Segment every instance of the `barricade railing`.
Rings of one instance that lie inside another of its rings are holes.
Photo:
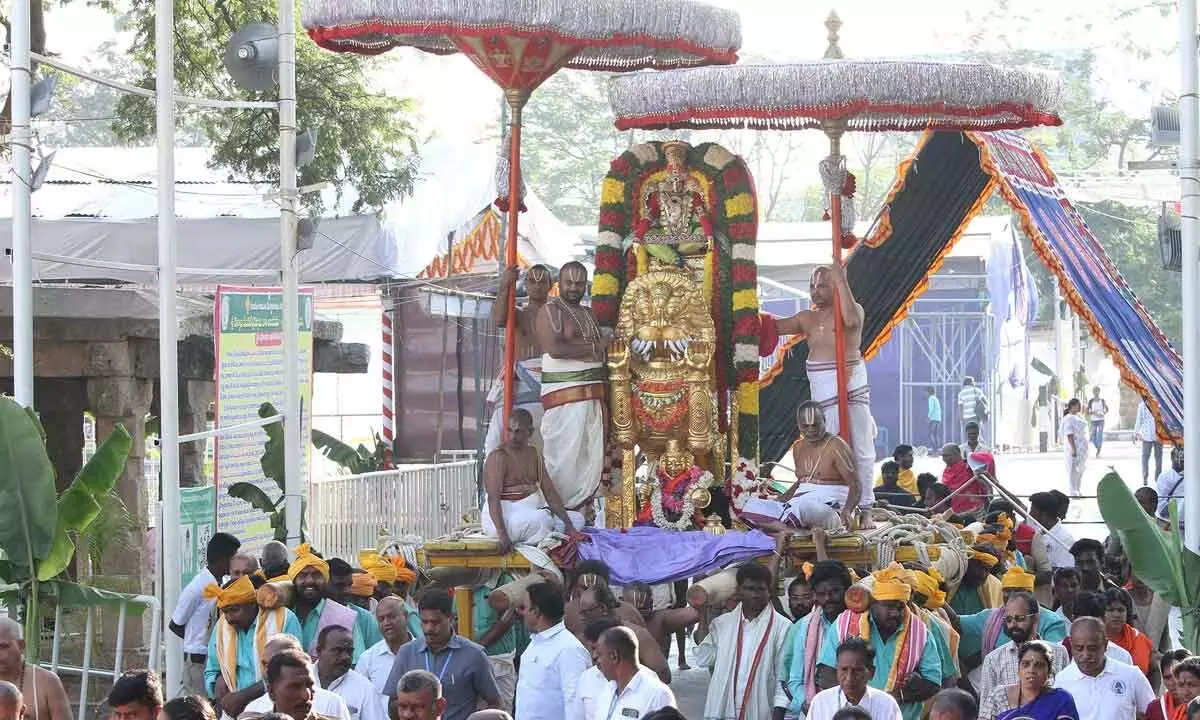
[[[50,660],[38,663],[44,668],[61,677],[70,676],[79,678],[79,687],[74,716],[80,720],[87,720],[89,713],[89,695],[92,679],[99,678],[112,682],[124,672],[125,634],[131,605],[138,605],[151,613],[149,642],[146,646],[148,654],[146,665],[151,672],[159,671],[161,650],[160,643],[161,609],[157,599],[147,595],[126,595],[117,602],[117,622],[110,666],[96,664],[97,630],[96,613],[100,610],[108,610],[113,606],[66,608],[83,614],[84,624],[82,639],[79,645],[80,659],[78,666],[64,661],[63,643],[65,637],[75,632],[73,624],[64,622],[64,606],[56,603],[55,610]],[[140,623],[141,612],[134,615]]]
[[[313,546],[327,557],[335,556],[350,559],[356,557],[359,550],[377,546],[381,534],[393,537],[414,535],[429,539],[447,534],[463,523],[463,516],[478,507],[477,463],[472,459],[452,462],[405,466],[398,469],[347,476],[334,476],[313,481],[311,504],[308,515]]]

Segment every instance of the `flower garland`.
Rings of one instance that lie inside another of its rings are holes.
[[[639,515],[639,521],[651,520],[655,526],[665,529],[672,529],[680,531],[695,527],[695,512],[693,493],[697,490],[707,490],[714,485],[715,479],[712,473],[694,465],[692,468],[671,479],[664,477],[664,473],[657,469],[652,470],[651,477],[657,476],[658,480],[655,484],[650,500]],[[678,513],[678,519],[673,521],[667,517],[667,512]],[[645,517],[648,508],[650,517]]]
[[[748,502],[753,498],[765,498],[769,496],[764,483],[758,477],[758,469],[754,462],[745,458],[739,458],[739,462],[732,474],[731,480],[732,494],[731,502],[734,509],[740,513]]]

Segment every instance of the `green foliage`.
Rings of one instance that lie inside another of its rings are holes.
[[[1136,576],[1157,594],[1173,606],[1194,609],[1200,601],[1200,556],[1182,546],[1178,530],[1163,531],[1152,518],[1143,511],[1129,488],[1114,470],[1108,473],[1100,482],[1097,493],[1099,509],[1110,531],[1120,539]],[[1200,648],[1200,625],[1194,612],[1184,612],[1183,644],[1193,652]],[[1179,528],[1177,509],[1172,501],[1171,508],[1171,528]]]
[[[68,566],[74,550],[73,535],[86,532],[101,512],[100,499],[112,494],[116,480],[123,470],[133,440],[123,426],[118,425],[60,497],[56,497],[54,472],[45,448],[45,433],[35,414],[9,397],[0,397],[0,507],[7,514],[0,516],[0,547],[6,559],[0,565],[0,581],[18,586],[13,597],[25,607],[25,632],[31,656],[37,657],[40,634],[39,601],[50,595],[66,593],[82,604],[100,600],[92,591],[56,577]]]
[[[376,436],[374,450],[368,450],[362,443],[355,448],[321,431],[312,429],[312,444],[328,459],[338,465],[345,472],[352,475],[378,471],[386,469],[386,460],[384,452],[386,446],[380,437]]]
[[[315,161],[300,171],[300,185],[329,181],[340,191],[352,186],[358,195],[353,211],[381,208],[384,203],[410,191],[415,168],[416,136],[411,120],[414,103],[373,92],[368,86],[368,74],[375,62],[358,56],[320,50],[297,25],[297,127],[316,130],[319,139]],[[252,93],[238,90],[220,61],[227,38],[249,22],[276,22],[273,4],[239,0],[221,2],[175,3],[176,84],[180,94],[206,97],[275,100],[276,92]],[[214,150],[213,165],[227,169],[233,179],[278,182],[278,116],[274,110],[194,110],[194,120]],[[137,85],[154,88],[154,0],[131,0],[128,16],[135,34],[129,55],[141,70]],[[121,140],[138,141],[153,137],[155,115],[152,100],[127,94],[117,102],[115,131]],[[308,195],[305,202],[318,210],[319,198]]]

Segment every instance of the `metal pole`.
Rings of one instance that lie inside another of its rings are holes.
[[[839,427],[839,435],[853,448],[848,408],[848,396],[847,349],[845,345],[844,319],[841,310],[841,301],[835,285],[833,297],[833,310],[835,345],[835,371]],[[842,266],[842,197],[839,189],[830,194],[830,212],[832,228],[832,263]],[[840,157],[840,139],[845,128],[834,124],[828,124],[824,129],[830,143],[830,158]],[[854,348],[856,354],[860,348]]]
[[[159,317],[160,406],[162,501],[161,537],[163,557],[163,578],[164,618],[169,618],[178,600],[181,589],[181,549],[179,514],[179,452],[176,285],[176,229],[174,148],[175,142],[174,9],[173,0],[157,0],[155,31],[156,53],[156,85],[157,205],[157,274]],[[180,638],[172,632],[162,634],[166,639],[166,696],[174,698],[182,688],[182,648]]]
[[[1197,95],[1200,90],[1200,80],[1198,76],[1197,9],[1196,0],[1180,0],[1180,17],[1181,92],[1179,97],[1181,129],[1179,162],[1181,186],[1182,275],[1184,390],[1184,429],[1200,427],[1200,316],[1197,312],[1198,293],[1197,276],[1200,271],[1200,182],[1197,172],[1197,144],[1200,139],[1200,112]],[[1185,495],[1194,499],[1192,503],[1185,503],[1185,543],[1191,550],[1200,552],[1200,502],[1194,501],[1200,494],[1200,442],[1189,442],[1184,445],[1185,461]]]
[[[1065,337],[1066,333],[1063,303],[1059,280],[1054,278],[1054,330],[1056,357],[1056,373],[1058,377],[1058,397],[1063,400],[1069,397],[1072,390],[1073,377],[1069,365],[1069,349]]]
[[[33,408],[34,396],[33,343],[33,286],[31,231],[31,194],[32,190],[31,147],[32,143],[31,122],[30,0],[14,0],[11,21],[10,72],[12,181],[13,345],[14,398],[24,406]]]
[[[279,67],[280,183],[280,203],[281,209],[280,242],[283,301],[282,311],[285,394],[283,405],[286,493],[286,524],[288,544],[293,545],[300,541],[302,495],[306,488],[306,479],[302,475],[302,422],[299,379],[300,363],[298,303],[299,299],[298,272],[296,265],[297,183],[295,155],[296,137],[295,20],[295,0],[278,0]]]

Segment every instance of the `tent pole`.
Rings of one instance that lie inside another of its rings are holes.
[[[31,114],[31,24],[29,0],[15,0],[12,7],[10,47],[10,96],[11,102],[10,139],[12,178],[12,210],[13,362],[14,398],[24,406],[32,409],[34,402],[33,323],[33,280],[31,239],[32,149]]]
[[[510,157],[508,187],[508,204],[505,253],[505,269],[519,266],[517,249],[520,202],[520,156],[522,112],[530,94],[528,90],[508,89],[504,92],[510,111]],[[514,287],[509,291],[505,333],[503,374],[504,384],[502,423],[502,437],[506,434],[509,415],[513,406],[514,372],[516,357],[516,292]]]
[[[1200,139],[1200,112],[1197,95],[1200,90],[1200,71],[1198,67],[1197,0],[1180,0],[1179,36],[1181,61],[1180,124],[1180,143],[1179,162],[1181,189],[1182,278],[1184,390],[1184,431],[1200,428],[1200,314],[1197,307],[1200,266],[1200,183],[1197,172],[1197,144]],[[1192,468],[1185,476],[1185,496],[1200,499],[1200,441],[1184,444],[1185,468]],[[1194,551],[1200,552],[1200,502],[1184,503],[1185,545]]]

